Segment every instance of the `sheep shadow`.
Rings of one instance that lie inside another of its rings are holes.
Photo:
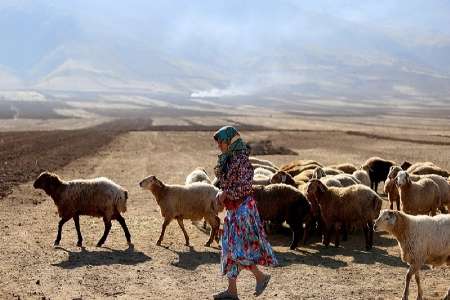
[[[69,255],[67,260],[51,265],[66,269],[73,269],[85,266],[98,266],[119,264],[122,265],[134,265],[151,260],[151,258],[142,252],[134,250],[133,246],[124,250],[116,250],[104,247],[100,249],[105,249],[109,251],[87,251],[85,247],[82,247],[80,252],[71,251],[61,247],[55,248],[66,251]]]
[[[281,252],[275,251],[275,255],[278,261],[278,266],[281,267],[288,266],[294,264],[301,264],[311,266],[319,266],[331,269],[337,269],[348,266],[348,263],[343,261],[332,258],[333,257],[323,255],[318,252],[316,253],[311,253],[300,249],[296,249],[295,252]]]
[[[390,239],[376,234],[374,236],[374,245],[372,249],[368,251],[364,249],[364,238],[362,234],[355,233],[349,236],[349,240],[344,242],[341,241],[341,245],[337,248],[332,244],[327,247],[320,243],[310,244],[305,247],[318,251],[316,252],[320,255],[326,256],[333,255],[340,255],[349,257],[353,257],[353,263],[371,265],[378,263],[395,267],[407,267],[407,264],[401,261],[400,257],[391,255],[383,248],[395,246],[397,243],[394,239]]]
[[[216,252],[199,252],[195,250],[191,245],[188,251],[178,251],[170,250],[178,255],[178,262],[172,262],[171,265],[180,268],[187,270],[193,270],[197,269],[200,265],[211,264],[216,264],[220,262],[220,253]]]

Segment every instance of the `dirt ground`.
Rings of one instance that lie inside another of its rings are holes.
[[[193,247],[185,247],[181,231],[175,221],[169,225],[162,247],[155,246],[163,222],[153,195],[138,188],[138,182],[146,176],[152,174],[169,183],[182,183],[189,172],[197,166],[203,166],[210,174],[215,163],[217,152],[210,132],[176,131],[143,131],[122,132],[99,146],[95,138],[84,139],[83,146],[91,150],[79,154],[68,145],[59,148],[51,155],[65,155],[70,158],[63,163],[52,165],[52,169],[65,179],[107,176],[129,190],[128,212],[124,215],[131,233],[135,249],[128,249],[122,230],[116,222],[103,248],[94,246],[103,232],[103,222],[99,219],[83,216],[80,221],[85,248],[76,247],[76,234],[73,222],[65,223],[60,247],[54,248],[58,218],[53,201],[42,192],[34,190],[30,181],[10,187],[10,193],[0,200],[0,228],[1,232],[0,265],[0,299],[98,299],[110,298],[129,299],[211,299],[211,295],[226,288],[226,280],[219,273],[219,249],[203,247],[208,236],[188,221],[184,221]],[[351,235],[348,242],[343,242],[340,248],[325,248],[317,238],[293,251],[288,250],[289,236],[273,235],[269,237],[280,263],[280,267],[264,269],[273,275],[270,285],[260,299],[397,299],[401,297],[407,266],[401,262],[396,241],[387,235],[375,234],[373,251],[365,252],[362,234],[358,232]],[[280,155],[263,157],[280,164],[299,158],[315,159],[326,164],[345,162],[360,164],[371,156],[377,155],[401,162],[406,159],[412,161],[430,160],[450,170],[448,138],[442,137],[444,145],[387,139],[368,135],[356,135],[343,131],[312,130],[308,131],[242,131],[245,139],[267,139],[298,152],[298,156]],[[426,269],[421,272],[426,299],[441,299],[450,285],[450,269],[439,268],[434,270]],[[249,273],[243,273],[238,282],[241,299],[253,299],[254,280]],[[412,282],[410,290],[411,299],[416,296],[416,284]]]

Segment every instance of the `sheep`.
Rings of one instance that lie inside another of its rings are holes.
[[[379,182],[383,182],[386,180],[389,170],[391,166],[395,165],[395,162],[387,160],[377,157],[372,157],[367,160],[361,167],[361,169],[365,170],[369,175],[371,182],[371,187],[375,191],[377,191]]]
[[[426,166],[422,166],[415,169],[411,172],[409,173],[418,175],[433,174],[438,175],[444,178],[446,178],[449,176],[449,172],[443,169],[436,166],[428,165],[424,165]]]
[[[311,169],[304,170],[300,173],[294,176],[293,175],[294,180],[298,181],[302,181],[306,182],[310,180],[313,177],[314,171],[315,168]],[[291,173],[287,172],[290,174],[293,174]]]
[[[315,161],[311,160],[299,160],[290,163],[281,167],[280,170],[288,172],[291,176],[295,176],[307,170],[314,169],[317,167],[322,167],[324,166]]]
[[[270,177],[275,173],[273,172],[263,168],[257,167],[259,168],[254,169],[254,175],[261,175],[266,177]]]
[[[202,167],[198,167],[192,171],[186,178],[185,183],[186,185],[191,184],[195,182],[202,182],[211,184],[211,181],[205,169],[201,168]]]
[[[326,246],[329,246],[331,230],[335,228],[335,246],[339,247],[339,238],[342,225],[357,225],[362,226],[365,236],[365,240],[366,250],[371,250],[373,243],[373,235],[372,222],[378,215],[381,208],[382,202],[381,198],[373,191],[368,187],[361,184],[341,188],[337,187],[326,187],[319,179],[312,179],[308,184],[306,196],[311,203],[313,212],[320,208],[320,212],[325,228],[323,242]]]
[[[400,171],[395,179],[398,187],[402,209],[406,213],[414,215],[419,214],[426,214],[431,213],[431,215],[435,215],[437,210],[441,204],[439,187],[434,181],[428,178],[422,178],[416,182],[412,181],[409,174],[405,171]]]
[[[83,240],[80,229],[79,220],[79,215],[84,215],[96,217],[102,217],[105,225],[104,234],[98,242],[96,247],[101,247],[105,242],[111,228],[111,220],[117,220],[123,228],[128,245],[131,247],[131,237],[124,219],[120,213],[126,212],[126,205],[128,197],[128,192],[123,188],[109,179],[104,177],[89,179],[80,179],[68,181],[63,181],[55,174],[45,171],[38,176],[33,185],[34,189],[41,189],[54,200],[60,219],[58,226],[58,233],[53,245],[58,246],[60,242],[62,228],[65,223],[73,217],[78,239],[77,246],[82,247]]]
[[[253,177],[253,181],[252,184],[255,185],[269,185],[271,182],[271,177],[258,174]]]
[[[160,246],[163,239],[166,228],[174,218],[176,219],[185,237],[185,245],[189,247],[189,237],[184,227],[183,219],[199,220],[203,218],[210,224],[212,228],[209,239],[205,245],[209,247],[214,239],[217,235],[220,223],[220,220],[217,215],[224,208],[218,205],[216,199],[219,189],[210,184],[204,183],[195,183],[188,185],[173,185],[165,184],[154,175],[150,175],[142,180],[138,185],[143,189],[150,190],[161,210],[161,214],[164,219],[160,236],[156,244]]]
[[[411,278],[414,274],[418,289],[417,299],[422,299],[423,291],[420,281],[419,272],[423,264],[430,265],[434,267],[444,265],[450,266],[450,215],[440,215],[432,217],[428,216],[411,216],[399,211],[387,210],[382,210],[374,225],[375,232],[386,231],[395,237],[400,248],[402,261],[410,265],[405,279],[405,286],[402,299],[408,299],[409,293],[409,286]],[[450,288],[445,298],[450,300]]]
[[[345,164],[332,165],[328,167],[331,168],[336,169],[348,174],[351,174],[357,170],[357,167],[354,165],[350,163],[343,163]]]
[[[205,169],[201,167],[198,167],[187,176],[185,181],[185,185],[191,184],[197,182],[202,182],[206,183],[211,184],[211,181]],[[206,220],[205,219],[202,226],[205,230],[207,229]],[[195,226],[199,226],[197,221],[192,221],[192,222]]]
[[[360,183],[370,187],[371,185],[371,183],[369,175],[366,171],[361,169],[362,170],[357,170],[352,173],[353,177],[355,177]]]
[[[276,168],[265,165],[257,164],[253,163],[251,164],[254,170],[260,168],[265,169],[273,173],[277,172],[279,170],[277,169]]]
[[[316,161],[312,160],[297,160],[293,161],[280,167],[280,171],[281,170],[285,171],[299,166],[304,166],[312,164],[314,165],[323,167],[323,165]]]
[[[413,164],[412,164],[408,167],[407,167],[406,171],[411,174],[413,172],[417,169],[426,166],[437,166],[434,163],[430,162],[417,162]]]
[[[408,175],[411,181],[415,182],[423,178],[428,178],[432,180],[437,184],[439,189],[441,206],[440,207],[441,212],[445,213],[449,212],[445,206],[450,207],[450,186],[445,179],[438,175],[432,174],[427,175]],[[388,198],[391,203],[390,209],[393,209],[393,203],[396,202],[398,211],[400,209],[399,205],[400,197],[394,180],[397,175],[402,169],[397,166],[392,166],[389,171],[388,178],[385,183],[384,190],[388,195]]]
[[[311,206],[302,193],[293,187],[285,184],[271,184],[267,186],[254,186],[254,196],[256,201],[259,214],[262,220],[273,222],[277,224],[281,224],[285,221],[289,226],[293,235],[290,245],[290,249],[295,249],[298,244],[303,224],[309,222]]]
[[[270,161],[268,160],[261,159],[254,157],[250,156],[249,159],[250,163],[253,164],[265,165],[276,169],[278,170],[278,167]]]
[[[341,186],[345,187],[357,184],[360,184],[360,181],[353,176],[348,174],[339,174],[332,176],[328,175],[327,177],[323,169],[319,167],[318,167],[314,170],[312,178],[313,177],[315,179],[319,179],[324,178],[324,180],[329,179],[333,179],[339,182]],[[337,186],[334,183],[333,186]]]

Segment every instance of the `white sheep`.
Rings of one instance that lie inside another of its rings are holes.
[[[363,184],[370,187],[371,185],[371,183],[369,175],[365,170],[360,169],[353,172],[352,175],[362,183],[360,184]]]
[[[273,163],[271,161],[258,158],[251,156],[249,158],[250,163],[253,164],[265,165],[273,168],[278,170],[279,168]]]
[[[253,181],[252,184],[255,185],[263,185],[265,186],[270,184],[272,176],[266,176],[258,174],[253,177]]]
[[[338,181],[342,187],[346,187],[357,184],[358,184],[362,183],[356,178],[352,175],[343,173],[344,174],[331,175],[327,175],[324,169],[320,167],[318,167],[314,169],[313,173],[312,178],[317,179],[321,179],[325,180],[329,179],[333,179]],[[338,186],[334,184],[333,184],[332,186]]]
[[[131,241],[131,237],[124,219],[120,213],[126,212],[126,205],[128,197],[128,192],[123,188],[109,179],[103,177],[92,179],[81,179],[69,181],[63,181],[55,174],[47,172],[43,172],[38,177],[33,185],[35,189],[42,189],[53,199],[56,206],[61,220],[59,221],[57,237],[54,243],[55,246],[59,245],[61,238],[61,233],[63,225],[73,217],[78,237],[77,246],[82,247],[82,236],[80,231],[79,218],[80,215],[85,215],[97,217],[103,217],[105,228],[103,235],[97,244],[98,247],[102,246],[105,242],[111,228],[111,220],[117,220],[122,227],[129,245],[132,246]]]
[[[185,184],[191,184],[195,182],[202,182],[211,184],[211,181],[205,169],[201,168],[202,167],[198,167],[195,169],[186,177]]]
[[[259,168],[254,169],[254,176],[259,175],[261,175],[267,177],[271,177],[274,173],[271,171],[263,168],[257,167]]]
[[[382,210],[373,227],[375,231],[387,231],[396,238],[401,251],[401,259],[409,265],[405,281],[405,287],[402,299],[408,299],[410,279],[414,274],[418,288],[418,294],[417,299],[422,299],[423,291],[420,281],[419,272],[423,264],[435,266],[445,265],[450,266],[450,215],[440,215],[432,217],[428,216],[412,216],[399,211],[389,210]],[[450,299],[450,290],[449,288],[445,299]]]
[[[405,171],[401,171],[397,174],[396,181],[398,188],[402,210],[406,213],[414,215],[419,214],[426,214],[431,213],[431,215],[435,215],[437,210],[441,204],[439,187],[434,181],[428,178],[422,178],[416,182],[412,181],[409,174]]]
[[[176,219],[183,232],[185,239],[185,244],[189,247],[189,237],[184,227],[183,220],[188,219],[196,221],[204,218],[212,227],[210,237],[205,246],[210,246],[213,240],[217,235],[220,224],[220,220],[217,215],[224,208],[218,205],[216,199],[219,189],[210,184],[204,183],[195,183],[188,185],[173,185],[165,184],[154,176],[145,177],[139,184],[141,188],[151,191],[155,198],[161,210],[161,214],[164,219],[160,236],[157,242],[157,246],[161,245],[166,228],[173,219]]]

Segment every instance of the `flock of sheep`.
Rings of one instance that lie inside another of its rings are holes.
[[[450,265],[450,217],[447,213],[450,205],[450,180],[448,172],[429,162],[412,164],[405,162],[399,167],[395,162],[375,157],[369,158],[360,168],[348,163],[329,166],[325,166],[314,160],[296,160],[279,167],[269,161],[250,157],[254,172],[254,195],[260,216],[270,231],[286,223],[292,232],[291,249],[295,249],[301,240],[305,244],[309,236],[316,233],[321,234],[323,243],[328,246],[334,234],[334,245],[339,247],[340,237],[345,241],[349,232],[356,228],[363,228],[366,250],[371,250],[373,243],[373,231],[388,231],[396,238],[401,249],[401,258],[410,265],[407,275],[403,299],[407,299],[410,279],[414,274],[418,287],[418,299],[423,295],[418,271],[423,264],[440,265]],[[63,224],[73,217],[78,237],[77,246],[83,245],[79,224],[79,215],[86,215],[104,218],[105,231],[96,246],[100,246],[105,242],[111,227],[111,220],[117,220],[123,228],[128,244],[132,245],[129,231],[121,213],[125,212],[128,193],[125,189],[106,178],[65,181],[50,172],[42,172],[33,184],[35,188],[44,190],[54,201],[60,217],[55,245],[59,245]],[[185,237],[185,243],[189,246],[189,238],[183,223],[184,218],[195,222],[204,219],[211,227],[210,236],[205,245],[210,246],[213,241],[219,242],[220,222],[218,215],[225,208],[216,201],[219,182],[215,179],[211,180],[204,169],[198,167],[188,175],[184,184],[166,184],[153,175],[145,178],[139,183],[140,187],[151,192],[160,208],[164,220],[157,245],[161,245],[166,228],[172,220],[176,219]],[[384,182],[384,190],[388,197],[391,209],[381,211],[382,199],[377,192],[379,182]],[[394,202],[398,211],[392,210]],[[450,299],[450,288],[446,298]]]

